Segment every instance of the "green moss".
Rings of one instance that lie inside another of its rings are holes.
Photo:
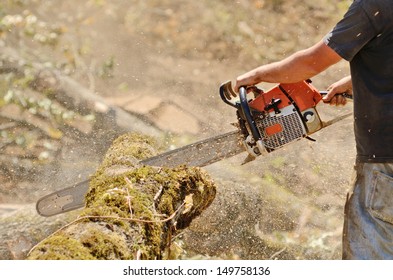
[[[207,174],[203,173],[199,168],[182,167],[174,168],[158,168],[147,166],[143,166],[114,177],[107,175],[103,172],[93,178],[91,188],[87,198],[89,208],[83,213],[86,215],[96,215],[103,216],[114,215],[125,218],[129,218],[134,217],[141,220],[153,221],[158,219],[154,212],[165,215],[167,217],[171,216],[180,206],[187,194],[194,193],[193,198],[193,205],[192,209],[201,209],[200,211],[192,210],[178,218],[177,226],[178,230],[189,225],[193,218],[194,218],[213,201],[216,192],[213,182],[207,178]],[[163,231],[169,227],[167,224],[159,223],[145,223],[142,228],[146,247],[137,249],[144,252],[144,257],[160,256],[161,250],[166,244],[163,244]],[[154,197],[161,192],[158,202],[154,205]],[[123,228],[130,226],[126,223],[122,223]],[[127,197],[130,200],[128,205]],[[130,211],[131,206],[132,214]]]
[[[39,260],[43,259],[50,260],[66,260],[70,259],[91,260],[95,259],[90,253],[90,251],[85,247],[77,240],[63,234],[58,234],[48,239],[43,242],[29,255],[28,259],[32,259]]]
[[[121,235],[114,230],[104,230],[101,228],[94,226],[89,226],[86,231],[79,239],[80,243],[89,250],[90,254],[94,256],[94,258],[99,259],[131,259],[132,257],[128,247]]]
[[[107,152],[105,156],[104,160],[101,165],[101,170],[116,165],[122,165],[130,167],[136,166],[139,160],[150,157],[155,155],[156,153],[153,147],[156,145],[154,140],[149,137],[143,136],[133,133],[129,133],[121,136],[117,138]]]

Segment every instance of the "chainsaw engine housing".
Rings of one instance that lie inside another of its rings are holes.
[[[311,134],[322,128],[322,122],[315,108],[316,104],[321,100],[321,94],[311,85],[309,81],[301,81],[303,82],[292,84],[282,84],[278,85],[266,92],[260,94],[254,99],[249,102],[253,117],[257,127],[261,135],[264,146],[268,152],[281,147],[293,141],[298,140]]]
[[[241,88],[239,93],[240,97],[240,102],[230,102],[227,98],[229,94],[220,95],[226,103],[237,108],[237,113],[240,129],[244,137],[244,144],[248,152],[255,157],[262,154],[271,152],[289,143],[306,137],[322,128],[322,122],[316,109],[316,106],[322,97],[319,91],[308,81],[290,84],[280,84],[272,88],[266,92],[254,87],[251,88],[255,96],[250,99],[245,88]],[[230,91],[233,95],[233,91],[230,84],[223,85],[222,91]]]

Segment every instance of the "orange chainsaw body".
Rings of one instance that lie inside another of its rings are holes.
[[[256,112],[264,112],[268,114],[269,118],[264,117],[265,120],[269,119],[269,121],[265,121],[263,125],[257,125],[266,142],[275,137],[283,138],[283,135],[290,135],[292,129],[298,136],[298,138],[305,137],[321,129],[322,125],[320,118],[315,107],[322,98],[320,93],[311,83],[311,81],[300,81],[302,82],[287,84],[280,84],[267,91],[260,94],[254,99],[249,102],[250,108]],[[289,115],[293,115],[300,116],[295,119]],[[275,144],[276,149],[280,144]],[[303,126],[303,131],[300,130]]]
[[[275,99],[280,99],[281,103],[277,105],[280,110],[290,104],[294,103],[300,111],[304,111],[308,109],[316,106],[318,102],[322,99],[320,92],[308,81],[301,81],[301,82],[289,84],[280,84],[274,87],[268,91],[261,94],[249,103],[250,107],[259,111],[263,111],[270,102]]]

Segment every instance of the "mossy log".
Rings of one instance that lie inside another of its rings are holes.
[[[182,166],[175,168],[141,166],[138,160],[155,155],[152,139],[132,134],[125,134],[114,141],[97,172],[91,178],[90,190],[86,196],[86,207],[78,218],[39,243],[29,252],[28,259],[165,259],[170,255],[168,251],[173,237],[181,230],[189,226],[192,220],[211,204],[215,197],[216,191],[215,184],[205,172],[199,168]]]

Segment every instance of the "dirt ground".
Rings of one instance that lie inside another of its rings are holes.
[[[122,108],[162,131],[163,146],[174,148],[234,129],[231,123],[236,122],[235,111],[221,101],[218,92],[219,85],[260,64],[277,59],[314,43],[329,30],[328,13],[341,11],[336,2],[319,9],[320,1],[306,1],[307,9],[290,13],[284,18],[281,14],[290,1],[237,1],[242,8],[234,15],[229,12],[235,8],[224,1],[218,1],[216,6],[208,1],[132,1],[131,5],[126,1],[90,1],[76,6],[75,1],[53,1],[46,3],[31,1],[30,9],[49,21],[58,22],[68,30],[64,35],[78,44],[88,68],[95,67],[105,59],[113,57],[115,65],[110,79],[95,79],[93,85],[88,75],[80,74],[74,78],[106,99],[108,103]],[[351,117],[313,135],[317,142],[302,140],[248,164],[242,165],[245,154],[205,167],[219,185],[216,201],[177,241],[183,248],[180,258],[267,259],[339,259],[340,252],[343,206],[350,183],[354,158],[354,145]],[[95,170],[102,156],[103,147],[98,148],[87,141],[71,139],[62,149],[55,164],[47,167],[31,180],[3,186],[0,195],[0,214],[7,215],[26,205],[32,206],[38,198],[56,189],[60,189],[85,178]],[[348,72],[348,66],[343,62],[313,79],[314,86],[322,90]],[[351,105],[337,108],[322,104],[317,106],[324,121],[353,110]],[[255,16],[249,22],[240,16],[254,8]],[[273,85],[261,84],[261,88],[268,89]],[[272,7],[273,2],[283,2],[284,4]],[[55,18],[51,14],[54,10],[60,11]],[[53,60],[49,53],[42,56]],[[311,14],[312,18],[304,19]]]

